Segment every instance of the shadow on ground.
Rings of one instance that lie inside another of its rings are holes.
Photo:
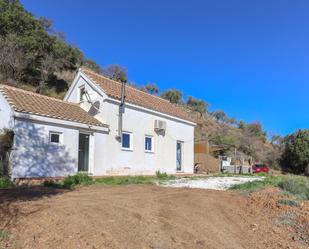
[[[17,204],[21,202],[35,201],[39,199],[53,196],[61,194],[70,191],[68,190],[53,188],[49,188],[41,186],[28,186],[26,187],[19,187],[7,189],[0,189],[0,230],[3,230],[15,222],[16,219],[23,216],[27,216],[35,212],[40,210],[40,208],[35,209],[28,212],[21,211]]]

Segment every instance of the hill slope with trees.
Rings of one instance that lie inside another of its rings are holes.
[[[82,66],[118,81],[124,81],[148,93],[158,95],[183,108],[193,117],[197,124],[195,138],[197,142],[208,140],[215,149],[215,155],[223,154],[227,155],[237,153],[241,155],[252,156],[256,161],[260,161],[277,168],[280,154],[283,149],[282,142],[288,140],[284,140],[279,136],[274,136],[272,141],[268,141],[266,134],[259,122],[248,124],[227,116],[223,111],[219,110],[212,112],[208,111],[208,103],[190,96],[187,100],[183,100],[183,93],[176,89],[171,89],[161,92],[155,83],[150,82],[141,86],[129,81],[126,69],[118,65],[112,65],[102,68],[94,61],[86,57],[81,50],[66,42],[63,33],[55,31],[51,21],[45,18],[38,18],[34,16],[23,7],[19,0],[0,0],[0,82],[55,97],[62,98],[72,81],[77,69]],[[288,159],[282,159],[281,162],[288,162]]]

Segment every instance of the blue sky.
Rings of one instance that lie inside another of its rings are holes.
[[[88,56],[103,66],[116,63],[126,67],[129,73],[129,79],[139,84],[155,82],[161,90],[172,88],[180,89],[187,96],[191,95],[205,100],[210,103],[210,110],[222,109],[230,116],[250,122],[260,121],[269,134],[288,134],[299,128],[309,128],[309,0],[214,0],[210,1],[204,0],[154,0],[150,1],[140,0],[116,0],[110,1],[86,0],[21,0],[27,10],[38,16],[43,16],[54,21],[55,30],[64,32],[68,41],[79,48]]]

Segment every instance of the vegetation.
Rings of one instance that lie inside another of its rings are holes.
[[[309,130],[300,130],[286,137],[283,142],[284,143],[284,147],[282,155],[280,159],[280,163],[283,171],[296,174],[302,174],[309,175]]]
[[[110,185],[119,185],[138,184],[153,184],[154,182],[155,177],[151,176],[120,176],[118,177],[106,177],[98,179],[95,180],[95,182],[99,184]]]
[[[13,185],[12,183],[9,179],[5,178],[0,178],[0,189],[12,187],[10,186],[14,186]]]
[[[177,104],[181,104],[182,102],[182,94],[179,90],[173,89],[165,91],[161,95],[161,97],[171,102],[172,103]]]
[[[1,177],[4,178],[9,179],[10,175],[9,162],[9,158],[11,150],[13,146],[14,132],[8,129],[2,129],[4,130],[0,130],[0,179]]]
[[[299,207],[300,205],[298,201],[297,200],[287,199],[282,199],[278,201],[278,204],[282,205],[286,205],[294,207]]]
[[[265,178],[262,180],[258,180],[232,186],[230,189],[236,190],[240,190],[250,192],[259,190],[268,187],[277,187],[289,194],[299,199],[304,200],[309,200],[309,182],[308,178],[299,176],[291,176],[293,175],[285,176],[276,176],[270,175],[266,176],[264,175]]]
[[[91,177],[84,173],[79,173],[75,175],[66,177],[63,182],[57,182],[50,180],[44,181],[43,186],[47,187],[60,188],[65,188],[70,189],[76,186],[81,185],[101,184],[108,185],[117,185],[140,184],[154,184],[159,181],[163,181],[173,179],[176,177],[165,174],[164,172],[157,171],[155,176],[116,176],[99,178],[94,180]]]
[[[84,173],[78,173],[75,175],[66,177],[63,182],[63,187],[66,188],[71,188],[78,185],[89,185],[93,183],[93,181],[91,177]]]
[[[102,68],[93,60],[85,57],[82,51],[66,42],[63,34],[54,30],[52,21],[45,18],[34,17],[31,13],[25,10],[19,0],[0,0],[0,80],[19,87],[56,97],[62,97],[73,79],[76,69],[81,66],[89,68],[94,71],[117,81],[124,81],[132,85],[136,85],[129,81],[127,69],[115,64]],[[251,156],[256,161],[262,162],[277,169],[280,161],[284,171],[299,174],[308,174],[308,145],[299,145],[308,140],[308,135],[300,134],[296,137],[286,138],[284,142],[278,137],[274,136],[271,142],[267,141],[266,134],[263,130],[261,124],[257,122],[250,124],[240,121],[228,116],[224,111],[218,110],[211,113],[208,112],[208,103],[190,96],[187,100],[183,100],[183,93],[175,88],[160,93],[156,83],[149,83],[144,86],[134,86],[150,94],[159,95],[172,103],[180,105],[190,114],[197,124],[195,136],[195,141],[209,141],[211,145],[216,148],[214,155],[234,155],[236,150],[237,155]],[[294,139],[298,145],[292,149]],[[281,155],[285,143],[287,144],[283,155]]]
[[[198,112],[202,117],[202,115],[207,113],[208,103],[205,102],[205,101],[193,98],[194,97],[190,96],[189,97],[187,101],[187,106],[193,110],[193,111]]]
[[[123,82],[127,82],[128,80],[127,69],[125,69],[125,68],[115,64],[111,65],[110,65],[105,69],[103,71],[104,74],[111,79],[115,80],[116,81]]]
[[[295,177],[291,177],[286,179],[281,180],[278,184],[278,187],[287,192],[300,198],[300,199],[304,199],[309,200],[309,180],[304,178]]]

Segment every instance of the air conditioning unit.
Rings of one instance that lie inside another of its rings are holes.
[[[154,129],[156,131],[165,131],[166,129],[166,121],[159,120],[155,120]]]

